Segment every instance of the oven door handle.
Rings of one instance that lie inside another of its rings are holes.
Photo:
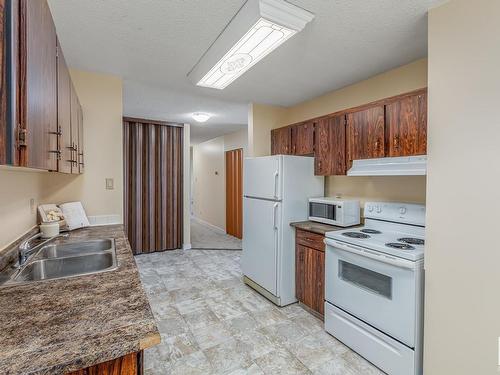
[[[345,251],[381,262],[402,268],[414,270],[416,266],[415,262],[399,258],[394,257],[380,253],[376,253],[373,251],[349,244],[344,243],[327,238],[324,239],[325,244],[339,250]]]

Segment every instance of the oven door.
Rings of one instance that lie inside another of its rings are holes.
[[[415,262],[389,256],[331,239],[327,239],[325,297],[327,301],[412,348],[415,347],[417,284]]]

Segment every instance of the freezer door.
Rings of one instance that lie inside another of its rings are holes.
[[[277,290],[278,270],[277,264],[278,260],[280,242],[281,220],[281,203],[244,197],[244,216],[242,266],[243,274],[259,285],[267,290],[275,296],[279,297]]]
[[[273,200],[280,200],[282,196],[281,189],[282,191],[282,172],[282,156],[274,156],[251,158],[244,159],[244,196],[261,198]]]

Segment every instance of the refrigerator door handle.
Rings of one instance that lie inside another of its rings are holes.
[[[274,198],[278,199],[278,180],[279,172],[277,171],[275,171],[274,176],[274,190],[273,195],[274,193]]]
[[[278,203],[275,203],[273,206],[273,226],[274,230],[277,230],[277,213]]]

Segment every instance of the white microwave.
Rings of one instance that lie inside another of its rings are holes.
[[[342,200],[326,197],[320,198],[309,198],[309,220],[337,226],[345,227],[360,224],[360,202],[356,200]]]

